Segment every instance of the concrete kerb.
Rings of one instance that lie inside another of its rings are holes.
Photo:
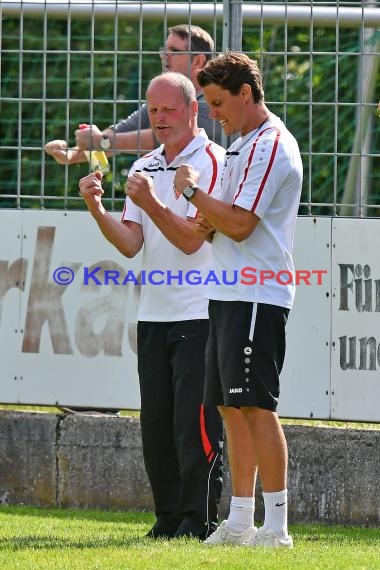
[[[153,510],[153,504],[142,456],[139,418],[130,417],[112,417],[85,415],[60,415],[41,413],[2,411],[0,415],[0,503],[12,505],[22,504],[46,507],[83,507],[117,510]],[[374,499],[378,494],[380,466],[380,430],[343,429],[292,425],[285,427],[289,450],[289,522],[321,522],[329,524],[347,524],[369,526],[379,526],[380,506]],[[219,515],[224,518],[228,512],[231,489],[229,474],[226,468],[224,488]],[[257,490],[256,517],[262,521],[263,511],[260,489]]]

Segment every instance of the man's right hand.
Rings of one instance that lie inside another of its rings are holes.
[[[44,148],[46,153],[50,155],[60,164],[65,165],[70,164],[73,158],[73,153],[76,152],[75,149],[68,149],[67,141],[63,140],[54,140],[47,143]]]
[[[201,237],[207,241],[211,243],[215,232],[215,228],[210,224],[206,218],[204,218],[198,211],[195,221],[194,227],[197,234]]]
[[[98,208],[102,208],[101,203],[101,199],[104,192],[102,185],[103,174],[99,171],[96,171],[85,176],[80,179],[79,184],[80,193],[87,205],[91,212],[92,211]]]

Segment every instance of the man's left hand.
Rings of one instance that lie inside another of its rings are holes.
[[[152,199],[156,200],[156,195],[154,191],[152,178],[146,174],[142,172],[136,172],[131,176],[129,177],[126,183],[125,190],[126,195],[129,196],[132,202],[143,209],[147,206]]]

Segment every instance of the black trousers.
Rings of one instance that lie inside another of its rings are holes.
[[[144,461],[153,494],[157,519],[164,527],[175,531],[181,523],[188,521],[193,528],[208,534],[217,527],[217,507],[221,496],[223,463],[223,432],[222,421],[216,407],[203,405],[205,370],[205,347],[208,336],[208,319],[171,322],[138,322],[138,367],[141,396],[141,425]]]

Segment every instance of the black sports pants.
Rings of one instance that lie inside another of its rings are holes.
[[[205,370],[205,347],[208,336],[208,319],[170,322],[138,322],[138,367],[141,396],[141,424],[144,461],[153,494],[157,520],[174,532],[182,522],[187,520],[201,533],[215,530],[217,523],[217,506],[221,496],[223,462],[222,458],[223,436],[222,421],[216,407],[203,405]]]

